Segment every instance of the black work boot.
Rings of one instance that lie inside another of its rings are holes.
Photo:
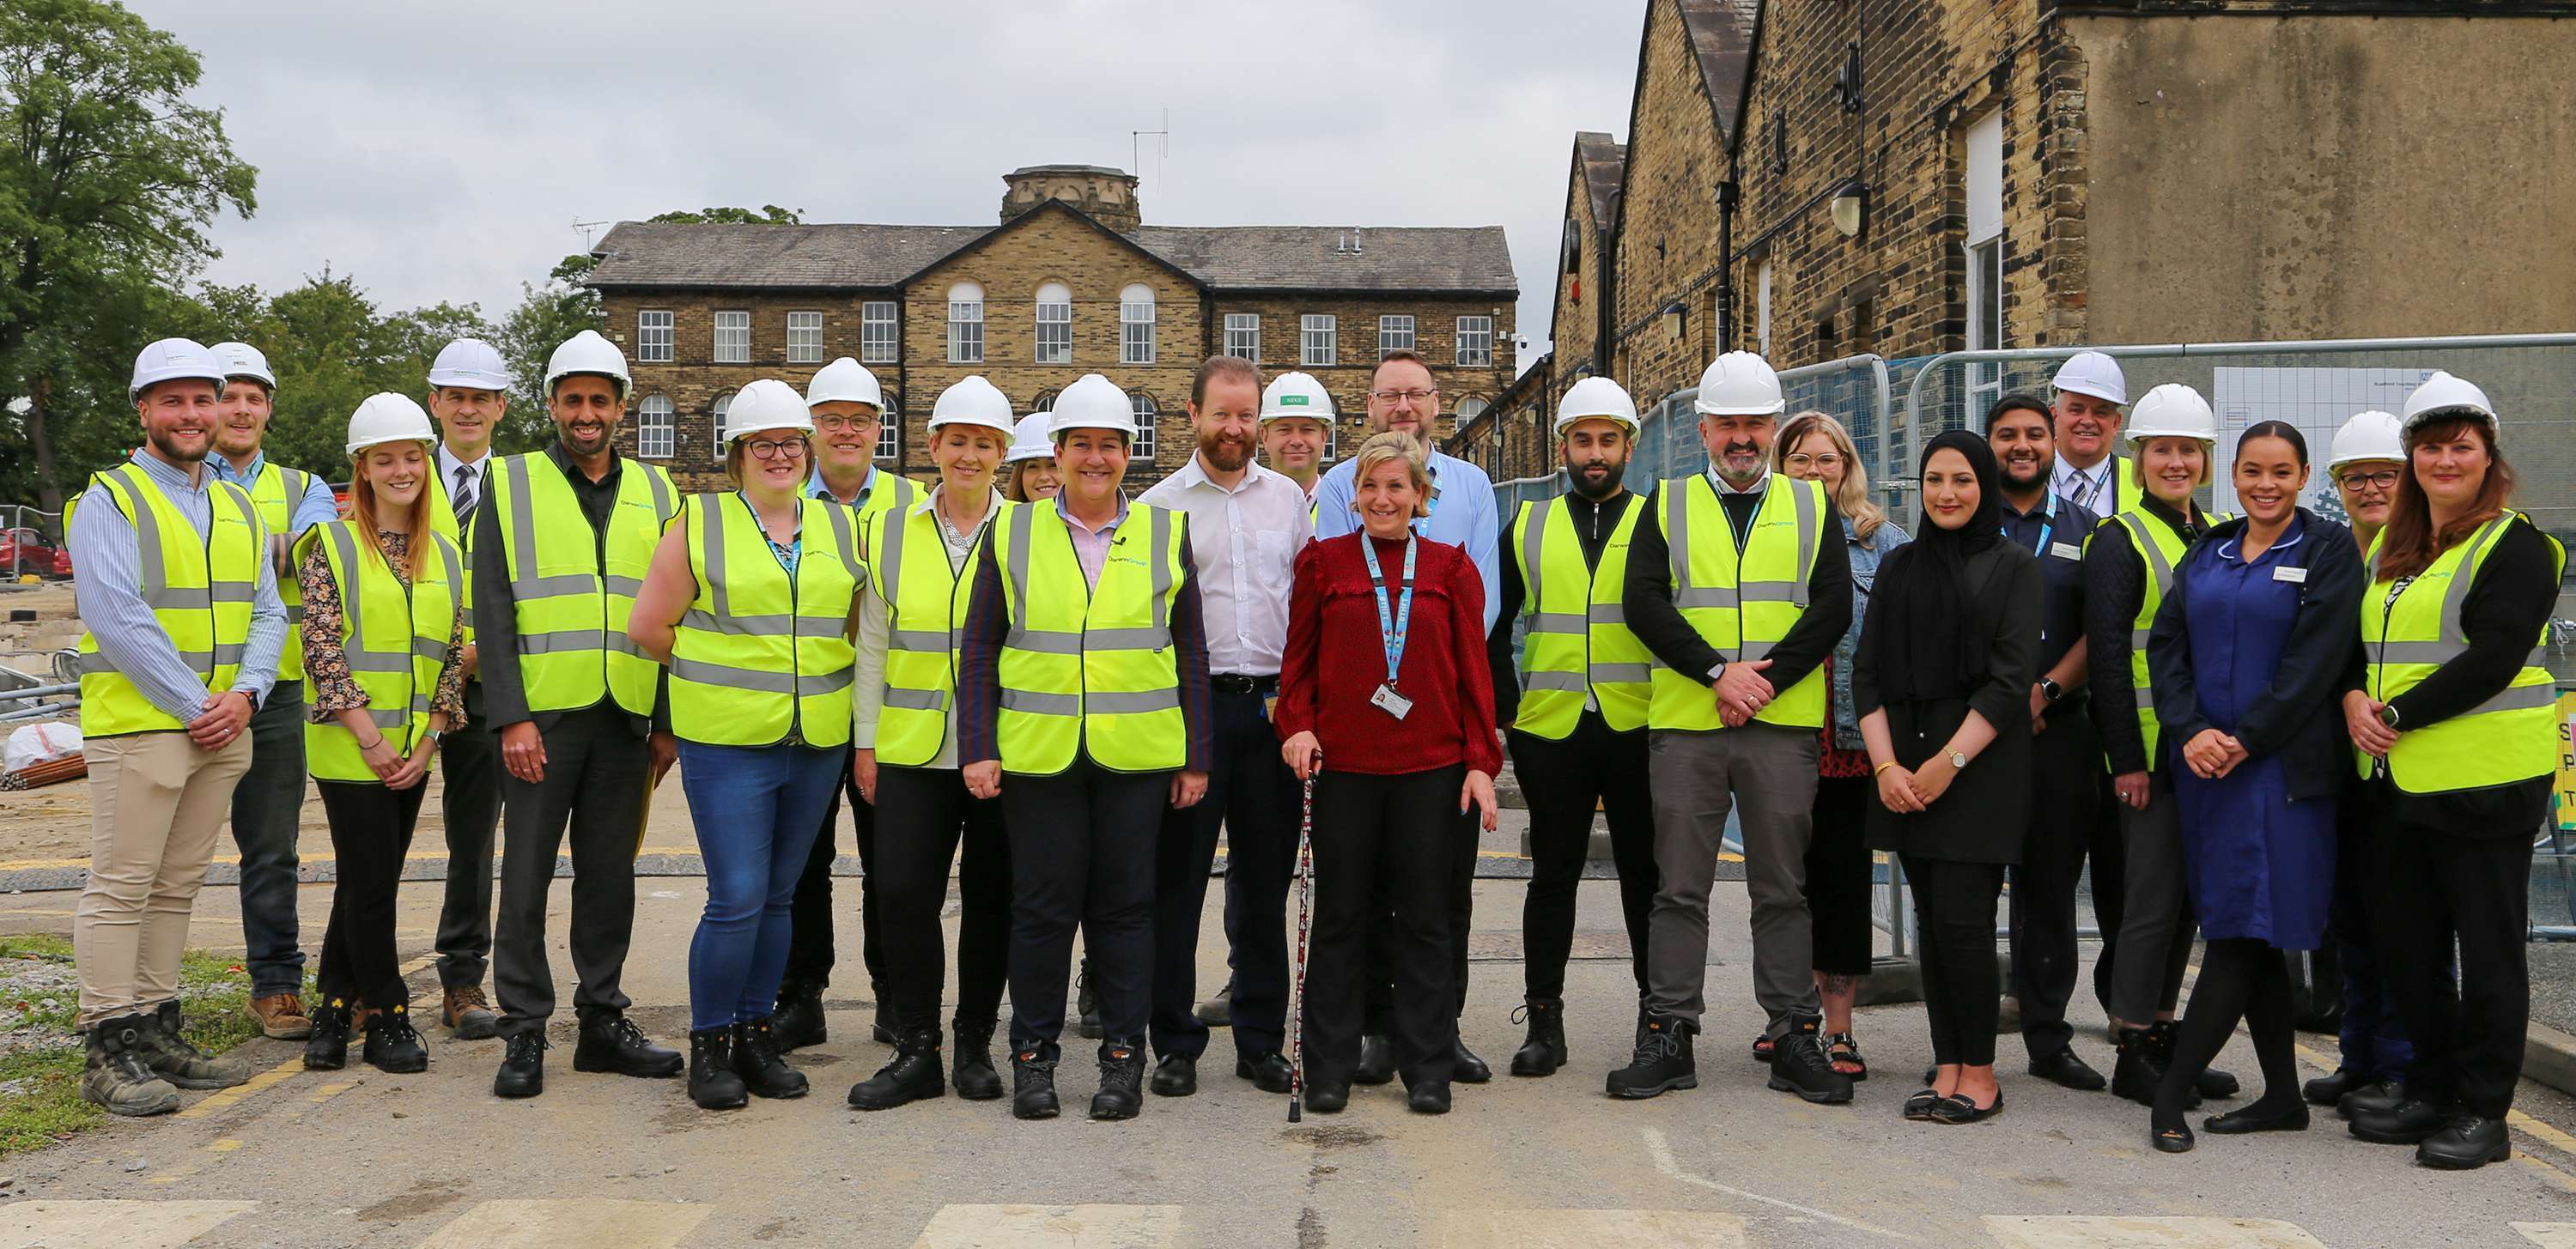
[[[543,1054],[548,1046],[541,1026],[530,1026],[507,1037],[504,1061],[496,1073],[492,1090],[496,1096],[507,1098],[524,1098],[538,1096],[543,1092]]]
[[[379,1070],[391,1074],[407,1074],[425,1071],[429,1060],[425,1045],[412,1023],[406,1006],[372,1012],[366,1023],[362,1059]]]
[[[1100,1084],[1088,1110],[1092,1120],[1124,1120],[1136,1117],[1141,1109],[1145,1059],[1141,1046],[1126,1042],[1110,1042],[1102,1047],[1099,1057]]]
[[[744,1081],[749,1092],[762,1098],[789,1099],[805,1096],[809,1089],[808,1077],[790,1067],[780,1055],[771,1039],[771,1019],[765,1016],[754,1020],[733,1024],[731,1041],[734,1070]],[[932,1063],[936,1065],[936,1040],[932,1044]]]
[[[950,1079],[959,1097],[970,1100],[993,1100],[1003,1096],[1003,1084],[992,1060],[991,1043],[996,1026],[994,1019],[972,1021],[954,1020]]]
[[[1052,1119],[1061,1112],[1054,1079],[1056,1060],[1051,1058],[1040,1059],[1038,1050],[1014,1052],[1013,1059],[1015,1085],[1012,1102],[1012,1116],[1023,1120]]]
[[[2337,1113],[2342,1119],[2350,1120],[2363,1113],[2386,1114],[2407,1100],[2402,1081],[2388,1080],[2383,1082],[2364,1086],[2345,1093],[2336,1102]]]
[[[2418,1143],[2416,1158],[2419,1164],[2435,1169],[2454,1170],[2476,1169],[2490,1162],[2504,1161],[2512,1156],[2509,1134],[2502,1120],[2460,1112],[2450,1117],[2442,1130]]]
[[[1527,1034],[1525,1042],[1510,1060],[1510,1071],[1514,1076],[1550,1076],[1567,1061],[1568,1053],[1563,1024],[1563,1001],[1559,998],[1529,998],[1519,1013],[1526,1018]]]
[[[175,1111],[182,1101],[178,1089],[147,1066],[143,1033],[149,1016],[137,1013],[99,1021],[88,1034],[80,1097],[119,1116],[150,1116]]]
[[[828,1038],[820,988],[782,986],[777,996],[771,1027],[772,1043],[782,1053],[823,1043]]]
[[[178,1089],[199,1090],[227,1088],[246,1082],[251,1074],[247,1060],[236,1056],[213,1057],[203,1053],[183,1037],[184,1023],[177,1000],[161,1002],[140,1033],[141,1051],[147,1066],[157,1075]]]
[[[1100,1039],[1104,1034],[1096,994],[1092,987],[1092,962],[1086,954],[1080,965],[1076,982],[1076,1032],[1085,1039]]]
[[[311,1016],[312,1030],[307,1039],[302,1063],[306,1070],[319,1071],[340,1070],[344,1068],[353,1024],[353,1011],[344,999],[330,998]]]
[[[1778,1037],[1766,1086],[1772,1090],[1790,1092],[1813,1104],[1845,1104],[1852,1099],[1855,1080],[1835,1070],[1821,1038],[1821,1016],[1791,1015],[1789,1030]]]
[[[2119,1031],[2117,1054],[2111,1089],[2115,1095],[2149,1107],[2153,1106],[2158,1085],[2162,1082],[2168,1052],[2153,1030],[2123,1027]],[[2197,1108],[2202,1098],[2195,1090],[2185,1100],[2183,1109]]]
[[[644,1078],[664,1078],[682,1074],[685,1062],[678,1051],[654,1045],[622,1012],[602,1011],[582,1019],[572,1063],[576,1072],[610,1072]]]
[[[1670,1090],[1695,1088],[1697,1084],[1691,1038],[1695,1026],[1678,1017],[1648,1012],[1642,1017],[1631,1064],[1608,1075],[1607,1094],[1626,1099],[1650,1098]]]
[[[2351,1117],[2348,1133],[2358,1139],[2374,1143],[2391,1144],[2419,1144],[2444,1131],[2449,1124],[2448,1117],[2431,1101],[2410,1097],[2385,1110],[2357,1110]]]
[[[899,1033],[894,1057],[870,1078],[853,1085],[848,1094],[848,1102],[853,1108],[870,1111],[891,1109],[916,1101],[942,1097],[946,1090],[941,1069],[939,1033],[933,1027],[907,1027]]]
[[[718,1027],[692,1030],[688,1035],[688,1095],[699,1108],[713,1110],[737,1109],[747,1104],[748,1094],[744,1081],[733,1069],[730,1027]]]

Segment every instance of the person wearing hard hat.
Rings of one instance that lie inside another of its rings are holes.
[[[442,993],[440,1021],[460,1041],[494,1037],[497,1018],[482,988],[491,951],[492,861],[500,810],[498,740],[484,717],[484,697],[471,621],[471,577],[459,587],[467,608],[463,723],[451,726],[441,739],[442,822],[449,863],[434,941]],[[442,347],[428,374],[428,408],[442,432],[430,484],[429,523],[471,557],[475,515],[486,499],[493,437],[507,410],[508,370],[496,348],[480,340],[464,337]]]
[[[1565,974],[1575,927],[1577,890],[1587,858],[1596,808],[1606,816],[1638,995],[1646,991],[1647,918],[1657,884],[1645,730],[1650,653],[1623,621],[1624,566],[1645,502],[1623,485],[1639,425],[1634,400],[1610,378],[1588,377],[1575,383],[1559,401],[1553,427],[1570,486],[1558,497],[1522,504],[1507,526],[1498,621],[1488,640],[1497,719],[1507,726],[1510,755],[1529,807],[1532,873],[1523,908],[1526,1036],[1509,1067],[1514,1075],[1550,1076],[1566,1062]],[[1510,646],[1514,619],[1527,619],[1526,641],[1517,665]]]
[[[1158,1059],[1151,1086],[1159,1096],[1188,1096],[1197,1089],[1196,1065],[1209,1043],[1209,1025],[1197,1015],[1195,993],[1200,918],[1221,824],[1226,834],[1225,925],[1234,974],[1227,1006],[1236,1054],[1235,1073],[1265,1091],[1287,1093],[1291,1074],[1285,1051],[1290,966],[1283,925],[1297,846],[1295,781],[1280,756],[1269,713],[1278,689],[1296,555],[1312,535],[1307,498],[1295,483],[1255,462],[1265,398],[1257,367],[1243,358],[1222,354],[1204,360],[1194,376],[1187,410],[1197,445],[1191,461],[1140,496],[1139,503],[1186,515],[1207,637],[1213,752],[1206,800],[1166,812],[1160,825],[1155,899],[1151,1042]]]
[[[568,941],[579,980],[574,1003],[580,1022],[573,1069],[650,1077],[678,1076],[684,1064],[676,1051],[655,1045],[625,1016],[629,1001],[620,986],[634,912],[633,863],[649,794],[677,757],[657,664],[634,650],[622,629],[664,529],[679,512],[679,493],[664,470],[620,455],[615,440],[631,384],[623,352],[587,329],[558,347],[549,359],[545,388],[556,437],[544,450],[504,457],[491,467],[472,542],[473,616],[488,716],[500,737],[503,768],[503,856],[491,967],[507,1049],[493,1086],[498,1097],[532,1097],[543,1093],[544,1031],[556,999],[545,934],[555,859],[569,837],[573,867]]]
[[[918,504],[872,515],[860,536],[872,573],[860,592],[852,707],[855,783],[878,813],[878,856],[890,997],[879,1011],[897,1036],[893,1061],[849,1090],[848,1104],[863,1110],[887,1109],[942,1094],[939,1009],[946,961],[941,923],[951,863],[957,863],[960,901],[953,1067],[947,1076],[961,1098],[986,1101],[1003,1095],[990,1047],[1007,978],[1012,906],[1010,853],[999,799],[969,793],[960,770],[955,706],[955,632],[965,604],[966,564],[1003,501],[992,483],[1014,432],[1010,401],[983,377],[969,376],[940,393],[928,421],[931,455],[941,479]]]
[[[1293,481],[1310,501],[1314,498],[1336,418],[1330,397],[1311,375],[1293,370],[1272,380],[1262,393],[1260,434],[1263,454],[1270,468]]]
[[[2370,816],[2368,792],[2359,777],[2347,774],[2348,785],[2338,812],[2339,847],[2327,933],[2340,978],[2339,1049],[2337,1069],[2304,1085],[2306,1101],[2334,1107],[2347,1119],[2361,1107],[2389,1108],[2403,1100],[2402,1080],[2413,1053],[2393,1001],[2363,889],[2361,870],[2367,856]],[[2326,469],[2364,560],[2385,524],[2407,463],[2401,423],[2395,414],[2373,410],[2353,415],[2332,437]]]
[[[831,910],[832,878],[842,794],[846,790],[862,866],[861,893],[862,960],[870,980],[873,1001],[887,1002],[887,972],[878,937],[878,904],[873,807],[847,781],[827,802],[794,898],[792,928],[772,1036],[783,1052],[822,1042],[827,1034],[821,999],[835,962],[834,923]],[[807,488],[809,496],[854,508],[861,524],[884,512],[910,509],[922,492],[912,480],[876,467],[885,403],[878,378],[858,361],[844,355],[820,368],[804,392],[814,425],[812,466]],[[873,1030],[877,1042],[891,1044],[895,1036],[881,1018]]]
[[[2184,554],[2216,521],[2199,509],[2193,494],[2209,481],[2216,440],[2215,415],[2206,400],[2190,386],[2164,383],[2139,400],[2127,423],[2129,487],[2136,493],[2098,529],[2084,550],[2086,638],[2090,712],[2109,764],[2123,846],[2122,906],[2107,1010],[2119,1036],[2111,1092],[2148,1106],[2174,1050],[2176,1005],[2192,942],[2193,929],[2171,773],[2176,744],[2163,739],[2148,667],[2146,639]],[[2232,1096],[2238,1084],[2233,1076],[2213,1068],[2202,1072],[2197,1086],[2202,1096]],[[2069,427],[2062,411],[2057,428]]]
[[[2525,942],[2532,860],[2527,837],[2546,815],[2557,747],[2554,682],[2540,657],[2567,557],[2563,545],[2510,505],[2516,476],[2502,451],[2496,410],[2480,387],[2438,371],[2407,397],[2402,414],[2407,467],[2369,563],[2373,583],[2361,596],[2361,672],[2347,680],[2342,703],[2374,820],[2362,874],[2389,987],[2414,1049],[2397,1105],[2354,1110],[2351,1134],[2371,1142],[2416,1143],[2418,1163],[2445,1169],[2473,1168],[2511,1155],[2506,1126],[2527,1043],[2530,990]],[[2444,981],[2453,948],[2460,964],[2456,995]]]
[[[1126,499],[1121,489],[1135,424],[1129,396],[1100,374],[1086,374],[1057,397],[1050,426],[1067,485],[1052,503],[1013,504],[994,520],[976,559],[958,660],[959,755],[969,793],[1003,799],[1012,865],[1014,916],[1010,957],[1015,1117],[1052,1118],[1060,1111],[1054,1085],[1075,927],[1079,924],[1095,970],[1105,1034],[1099,1050],[1101,1083],[1089,1111],[1094,1119],[1131,1119],[1141,1110],[1145,1042],[1151,1013],[1152,921],[1157,829],[1164,809],[1194,805],[1205,792],[1212,753],[1206,644],[1185,516]]]
[[[429,1055],[409,1015],[410,993],[396,947],[396,896],[430,772],[447,729],[464,717],[465,560],[461,548],[434,525],[439,507],[430,496],[436,464],[429,414],[410,398],[385,392],[363,401],[349,422],[350,518],[319,525],[297,544],[305,610],[299,630],[312,696],[305,751],[328,821],[337,870],[316,987],[322,999],[302,1060],[307,1070],[342,1069],[358,1012],[363,1009],[362,1061],[390,1074],[425,1071]]]
[[[668,717],[679,744],[682,783],[707,869],[707,896],[690,952],[689,1096],[701,1109],[739,1109],[749,1097],[804,1097],[809,1081],[782,1059],[771,1039],[771,1019],[789,934],[790,902],[821,815],[844,770],[850,731],[846,691],[852,679],[851,616],[864,573],[850,509],[805,493],[812,423],[805,401],[784,382],[764,378],[747,383],[735,396],[725,434],[727,492],[690,495],[660,539],[628,620],[627,634],[639,651],[668,666]]]
[[[1499,598],[1492,592],[1500,583],[1500,519],[1489,476],[1479,466],[1437,450],[1440,393],[1427,360],[1410,350],[1388,351],[1374,369],[1366,413],[1371,433],[1398,432],[1411,436],[1422,449],[1433,486],[1425,515],[1411,524],[1423,539],[1460,546],[1477,568],[1485,596],[1483,622],[1489,634],[1499,618]],[[1468,943],[1472,926],[1473,881],[1479,838],[1473,821],[1462,814],[1452,840],[1451,934],[1454,979],[1459,993],[1458,1012],[1463,1015],[1469,976]],[[1361,1060],[1354,1079],[1363,1084],[1384,1084],[1395,1076],[1387,1030],[1393,1011],[1392,968],[1372,967]],[[1315,537],[1322,540],[1358,531],[1362,526],[1357,507],[1355,471],[1348,460],[1326,472],[1313,493]],[[1457,1081],[1480,1084],[1491,1078],[1490,1067],[1466,1045],[1461,1032],[1452,1060]],[[1394,911],[1390,902],[1382,930],[1390,935],[1372,948],[1390,948]]]
[[[2042,592],[2038,676],[2029,694],[2033,728],[2030,821],[2020,858],[2010,869],[2009,914],[2012,983],[2031,1074],[2078,1091],[2101,1091],[2108,1080],[2074,1051],[2066,1010],[2076,987],[2080,962],[2077,907],[2088,857],[2092,866],[2094,908],[2105,940],[2093,972],[2097,995],[2107,997],[2122,913],[2120,845],[2102,750],[2087,713],[2089,647],[2086,640],[2083,554],[2099,516],[2056,490],[2057,424],[2049,405],[2031,394],[2009,394],[1986,412],[1984,435],[1999,461],[2003,536],[2038,559]]]
[[[1051,413],[1038,410],[1017,421],[1007,456],[1002,487],[1007,502],[1050,501],[1063,485],[1048,432]]]
[[[1770,455],[1784,398],[1776,373],[1759,354],[1729,351],[1704,370],[1694,403],[1710,467],[1699,475],[1660,483],[1653,512],[1634,529],[1623,598],[1628,624],[1661,663],[1652,674],[1647,718],[1659,885],[1649,920],[1648,980],[1631,1063],[1607,1077],[1611,1095],[1638,1099],[1697,1084],[1691,1040],[1703,1017],[1709,896],[1731,806],[1741,803],[1743,856],[1750,897],[1755,996],[1768,1021],[1752,1045],[1770,1064],[1769,1087],[1824,1105],[1850,1101],[1853,1080],[1835,1069],[1824,1046],[1804,871],[1828,700],[1823,664],[1848,629],[1853,590],[1848,558],[1821,485],[1771,472]]]
[[[266,1036],[284,1039],[308,1037],[312,1026],[301,997],[305,974],[296,904],[299,875],[297,844],[305,786],[304,729],[306,710],[300,648],[290,641],[281,652],[277,680],[249,726],[254,748],[252,765],[233,792],[230,828],[241,857],[237,879],[251,996],[245,1010]],[[337,517],[337,502],[328,484],[315,474],[271,462],[263,453],[264,438],[272,417],[275,379],[263,354],[246,343],[222,342],[209,347],[227,375],[214,436],[216,453],[204,461],[213,478],[245,489],[259,508],[268,533],[279,589],[291,626],[302,614],[290,547],[314,526]]]
[[[76,1028],[87,1036],[81,1097],[117,1115],[151,1115],[177,1109],[180,1088],[224,1088],[249,1078],[244,1058],[207,1058],[183,1039],[178,979],[192,909],[238,783],[253,763],[252,716],[273,685],[287,628],[266,523],[247,491],[213,478],[204,461],[215,448],[226,369],[206,347],[186,339],[163,339],[139,352],[129,388],[146,440],[125,463],[94,475],[67,517],[68,541],[80,572],[74,588],[85,631],[76,646],[81,688],[80,718],[92,805],[90,866],[72,927],[80,989]]]
[[[2130,459],[2117,454],[2123,421],[2121,410],[2128,402],[2125,378],[2115,359],[2099,351],[2081,351],[2068,358],[2053,376],[2054,399],[2051,408],[2056,455],[2053,483],[2055,492],[2100,516],[2113,516],[2135,505],[2140,496]]]

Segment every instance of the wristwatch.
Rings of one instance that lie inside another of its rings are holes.
[[[2039,678],[2038,683],[2046,699],[2051,702],[2056,701],[2064,696],[2065,691],[2063,687],[2051,677],[2044,675]]]
[[[1954,770],[1964,770],[1968,761],[1964,752],[1954,749],[1947,753],[1947,758]]]
[[[2398,711],[2393,704],[2383,704],[2379,713],[2379,718],[2385,726],[2391,729],[2399,728],[2400,716]]]

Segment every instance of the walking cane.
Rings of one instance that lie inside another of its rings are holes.
[[[1301,1121],[1303,1080],[1302,1029],[1308,947],[1311,925],[1313,799],[1316,773],[1320,771],[1320,755],[1316,755],[1303,782],[1302,809],[1298,848],[1299,903],[1290,1045],[1292,1069],[1286,1120],[1293,1124]]]

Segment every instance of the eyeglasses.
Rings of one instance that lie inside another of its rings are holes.
[[[2359,490],[2366,487],[2384,490],[2393,489],[2400,476],[2400,470],[2383,469],[2366,472],[2347,473],[2337,479],[2339,486],[2349,490]]]
[[[1409,402],[1417,404],[1423,403],[1431,399],[1439,393],[1437,388],[1429,389],[1387,390],[1376,390],[1369,392],[1370,398],[1384,403]]]
[[[753,440],[743,444],[752,458],[763,460],[801,458],[806,452],[806,442],[801,439],[788,440]]]
[[[1786,466],[1793,469],[1802,469],[1813,467],[1822,470],[1829,470],[1839,467],[1844,461],[1840,453],[1829,452],[1811,455],[1806,453],[1793,453],[1786,456],[1783,461]]]
[[[843,416],[816,416],[812,419],[817,431],[825,433],[839,433],[855,429],[872,422],[871,418],[858,418]]]

